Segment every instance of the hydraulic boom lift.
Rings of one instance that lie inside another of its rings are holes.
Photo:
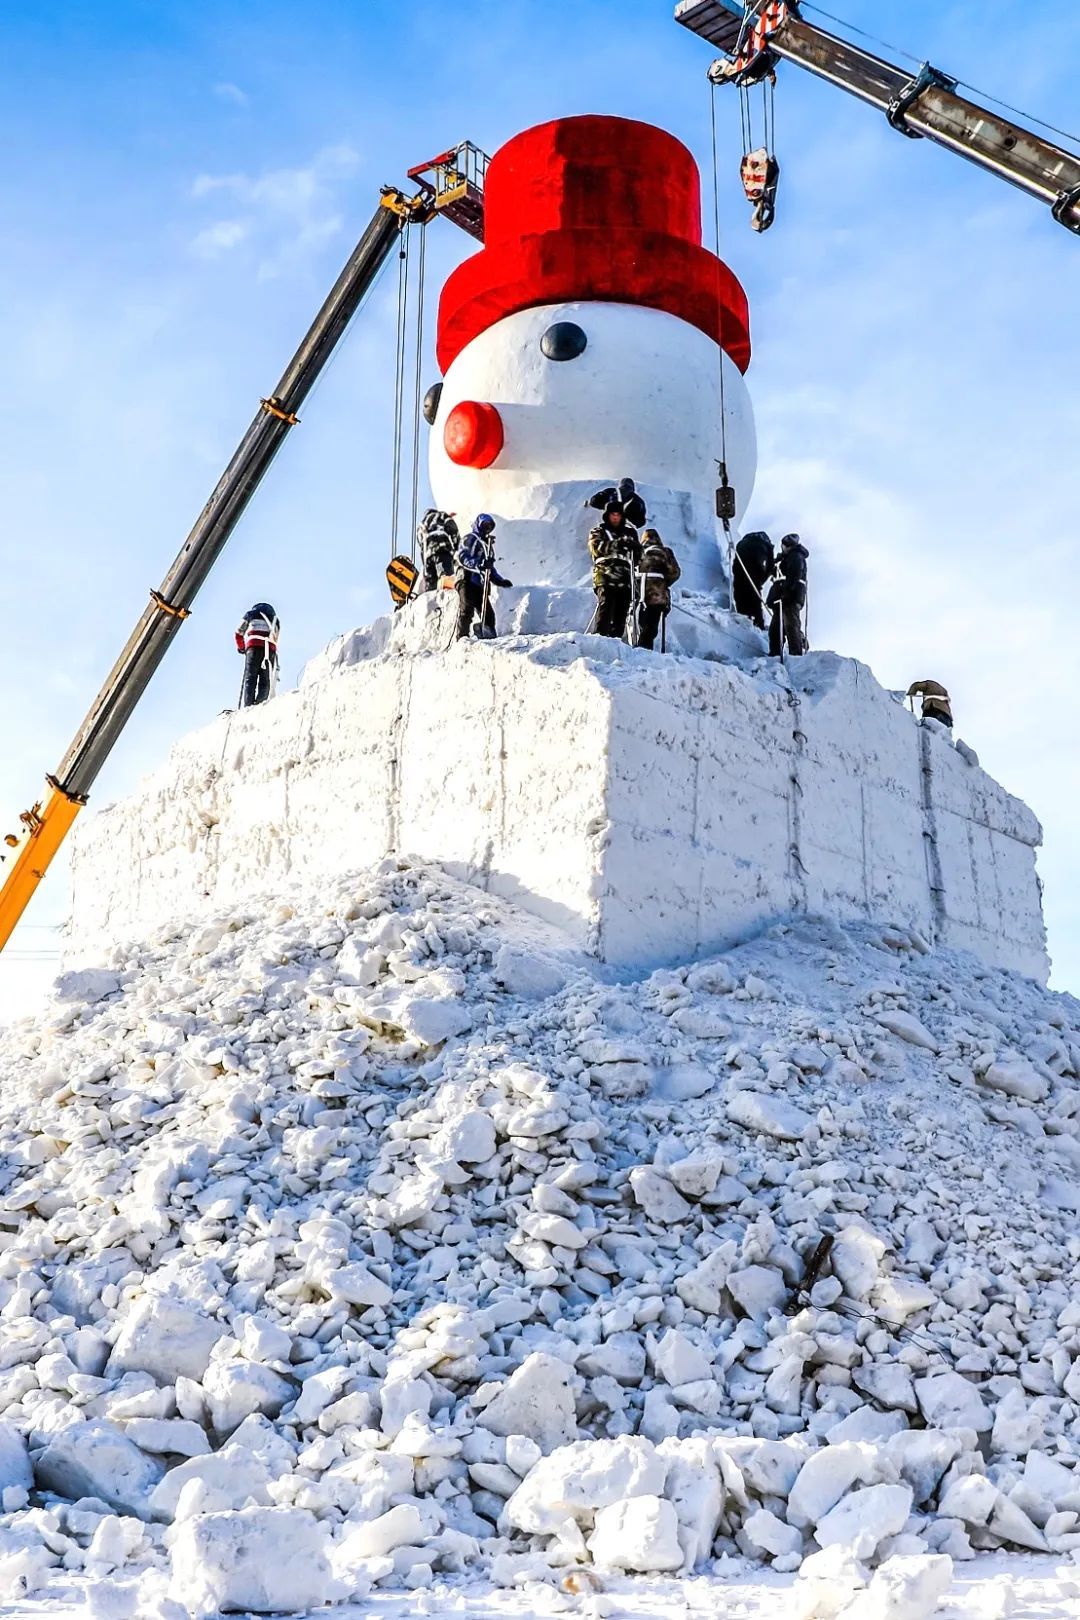
[[[753,84],[770,75],[780,59],[796,63],[884,112],[891,127],[911,138],[926,137],[1001,177],[1049,206],[1055,220],[1080,235],[1080,157],[956,92],[959,82],[925,63],[915,75],[823,30],[805,18],[796,0],[761,0],[744,5],[737,0],[679,0],[675,20],[726,53],[709,72],[714,83]]]
[[[150,601],[54,774],[47,777],[47,795],[21,815],[22,834],[8,834],[0,854],[7,868],[0,890],[0,946],[2,950],[83,805],[92,786],[207,577],[291,427],[299,421],[298,412],[407,225],[425,225],[443,209],[471,234],[482,239],[482,188],[488,158],[468,142],[409,172],[421,188],[411,197],[392,187],[385,187],[370,222],[273,393],[260,401],[259,410],[158,590],[150,591]],[[431,169],[433,181],[422,178]]]

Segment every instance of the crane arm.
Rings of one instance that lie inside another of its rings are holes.
[[[159,589],[150,592],[150,600],[48,785],[46,797],[21,815],[23,833],[6,838],[5,875],[0,890],[0,951],[4,947],[85,801],[95,780],[236,525],[298,415],[299,410],[409,220],[425,223],[435,210],[424,194],[408,199],[392,188],[386,188],[369,224],[273,392],[264,400]]]
[[[728,58],[711,76],[718,82],[750,83],[765,75],[779,58],[793,62],[884,112],[893,128],[913,138],[926,137],[1013,184],[1050,207],[1055,220],[1080,235],[1080,156],[958,94],[956,81],[926,64],[914,75],[806,21],[796,3],[760,3],[745,7],[737,0],[680,0],[675,11],[676,21],[724,51]]]

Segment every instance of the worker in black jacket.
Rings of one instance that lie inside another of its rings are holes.
[[[803,654],[807,649],[802,617],[806,601],[808,551],[796,533],[783,536],[777,567],[777,576],[769,591],[767,604],[771,611],[769,632],[770,654],[781,657],[785,646],[789,653],[796,656]]]
[[[773,545],[767,533],[757,530],[742,537],[735,547],[733,571],[733,603],[736,612],[749,618],[760,629],[765,629],[764,612],[765,589],[775,570],[776,563]]]
[[[627,477],[620,479],[617,486],[608,486],[597,491],[585,502],[586,507],[594,508],[604,512],[610,502],[618,502],[622,507],[626,523],[639,531],[648,519],[644,499],[637,493],[634,479]]]
[[[257,602],[244,616],[235,632],[235,646],[245,659],[240,701],[241,708],[262,704],[274,695],[278,666],[278,644],[280,637],[280,622],[273,606],[264,602]]]

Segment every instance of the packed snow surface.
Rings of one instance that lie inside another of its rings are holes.
[[[370,1601],[385,1614],[460,1608],[464,1581],[508,1591],[491,1614],[662,1612],[677,1579],[684,1614],[699,1580],[734,1582],[798,1575],[782,1603],[743,1612],[915,1620],[959,1599],[954,1565],[991,1551],[1027,1554],[1063,1603],[1080,1540],[1080,1004],[898,929],[786,924],[713,960],[617,984],[532,918],[434,868],[393,858],[365,875],[269,895],[168,927],[60,981],[48,1013],[0,1034],[0,1602],[84,1586],[90,1615],[156,1620]],[[836,1240],[819,1277],[804,1289],[808,1262],[824,1233]],[[965,1613],[1007,1614],[999,1580]]]

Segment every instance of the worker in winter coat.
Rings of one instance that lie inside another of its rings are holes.
[[[611,501],[616,501],[622,505],[626,523],[640,530],[647,520],[647,513],[644,499],[637,493],[634,479],[627,477],[620,479],[617,486],[608,486],[597,491],[585,502],[586,507],[594,508],[603,512]]]
[[[594,618],[595,634],[617,638],[623,636],[633,596],[635,570],[640,562],[642,550],[636,527],[627,523],[622,503],[613,499],[606,503],[602,522],[590,531],[588,545],[593,564],[593,584],[597,599],[597,609]]]
[[[803,654],[807,649],[803,626],[803,611],[806,601],[808,551],[797,534],[788,534],[782,538],[775,579],[770,589],[766,604],[771,610],[769,633],[769,651],[773,656],[782,656],[785,645],[789,653],[796,656]]]
[[[915,681],[909,688],[907,695],[910,700],[917,696],[922,698],[921,711],[921,719],[937,721],[951,730],[953,726],[953,718],[949,694],[943,686],[932,680]]]
[[[639,576],[641,583],[641,602],[638,644],[650,650],[654,648],[657,631],[671,609],[671,587],[681,577],[681,570],[674,553],[662,540],[656,528],[648,528],[643,532]]]
[[[263,703],[272,696],[276,684],[280,624],[273,605],[262,602],[255,604],[245,615],[235,633],[236,648],[245,658],[240,704],[244,708]]]
[[[767,532],[755,531],[742,537],[735,546],[733,572],[733,604],[736,612],[749,618],[760,629],[765,629],[764,612],[765,589],[774,572],[776,563],[773,545]]]
[[[460,532],[453,514],[429,507],[417,527],[417,538],[423,563],[424,591],[437,590],[441,578],[453,576],[455,569],[455,554],[460,541]]]
[[[469,637],[474,615],[480,615],[481,634],[493,637],[496,633],[494,610],[490,595],[490,585],[509,587],[512,582],[499,574],[495,567],[495,520],[490,514],[482,513],[477,516],[472,528],[459,545],[457,553],[456,586],[459,598],[456,640]]]

